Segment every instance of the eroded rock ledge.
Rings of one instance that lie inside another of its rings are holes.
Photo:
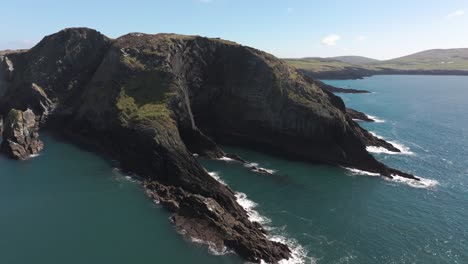
[[[374,120],[368,116],[364,113],[350,108],[346,108],[346,112],[348,116],[349,116],[354,120],[358,120],[368,122],[375,122],[375,120]]]
[[[259,223],[246,221],[245,216],[241,217],[234,215],[228,211],[214,199],[195,194],[191,194],[185,191],[181,188],[169,187],[156,182],[146,182],[145,185],[148,195],[156,202],[161,204],[174,213],[171,219],[177,227],[182,233],[190,238],[194,238],[212,243],[217,250],[222,252],[227,248],[233,249],[242,257],[249,261],[258,262],[262,259],[268,263],[273,263],[280,259],[287,259],[291,254],[290,250],[286,245],[268,240],[265,231]]]
[[[226,142],[267,149],[289,157],[376,172],[388,177],[395,174],[414,179],[412,175],[390,168],[378,161],[366,151],[366,145],[381,146],[397,152],[392,145],[374,136],[359,126],[346,112],[346,107],[341,99],[322,87],[323,83],[306,77],[284,62],[267,53],[224,40],[172,34],[151,35],[134,33],[112,40],[94,30],[74,27],[46,37],[29,51],[0,53],[0,75],[4,92],[0,97],[0,116],[7,117],[12,109],[34,112],[42,126],[55,131],[64,132],[71,138],[79,138],[91,142],[120,162],[123,169],[134,172],[144,177],[149,194],[174,213],[173,221],[178,229],[185,230],[187,235],[210,241],[218,247],[230,247],[247,260],[258,262],[262,259],[274,264],[292,255],[286,245],[269,240],[260,225],[250,221],[246,212],[236,201],[234,192],[211,177],[193,156],[193,152],[216,159],[226,155],[217,143]],[[27,122],[28,134],[17,132],[20,127],[24,128],[24,113],[15,112],[14,118],[6,118],[4,144],[8,149],[14,141],[25,149],[16,155],[21,157],[39,150],[41,145],[37,135],[37,123]]]
[[[44,145],[42,141],[39,138],[38,132],[39,128],[35,114],[29,109],[23,112],[23,111],[12,109],[9,113],[5,121],[4,128],[2,136],[3,140],[0,147],[0,150],[5,153],[11,158],[23,160],[30,156],[38,153],[43,149]]]

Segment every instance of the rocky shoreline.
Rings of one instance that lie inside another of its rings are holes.
[[[46,37],[29,51],[0,53],[0,83],[4,91],[0,96],[0,115],[4,120],[2,152],[20,159],[27,155],[37,153],[42,148],[38,133],[45,128],[64,134],[69,138],[90,142],[119,162],[123,170],[134,172],[142,177],[149,196],[173,213],[172,220],[177,228],[190,236],[213,243],[218,248],[228,247],[248,261],[276,263],[291,256],[289,246],[269,240],[260,224],[250,221],[246,212],[237,202],[233,191],[210,176],[194,157],[194,153],[216,159],[227,156],[217,143],[227,141],[239,145],[244,144],[278,152],[283,155],[308,161],[355,168],[391,177],[395,174],[418,180],[415,176],[387,167],[367,152],[366,146],[380,146],[392,151],[400,151],[391,144],[374,136],[354,122],[342,100],[329,91],[330,87],[305,76],[270,54],[225,40],[170,34],[151,35],[132,33],[113,40],[92,29],[74,27]],[[19,144],[25,151],[12,151],[13,142]],[[240,156],[230,155],[232,159],[245,162]],[[16,113],[16,118],[11,118],[9,113]]]
[[[361,79],[372,76],[377,75],[441,75],[464,76],[468,76],[468,70],[404,70],[383,68],[375,69],[377,70],[364,68],[357,66],[354,67],[345,67],[344,69],[334,70],[328,70],[317,72],[312,71],[303,69],[298,70],[305,75],[309,76],[310,78],[334,80]]]

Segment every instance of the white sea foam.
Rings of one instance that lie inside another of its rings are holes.
[[[252,171],[263,173],[261,172],[266,172],[270,174],[274,174],[276,171],[276,170],[264,168],[263,167],[259,167],[259,164],[257,163],[247,163],[246,162],[245,167],[251,168],[254,170]],[[255,166],[255,170],[254,168]]]
[[[403,183],[415,188],[421,188],[428,189],[433,188],[439,184],[440,183],[436,180],[432,179],[428,179],[420,177],[417,178],[421,179],[419,181],[412,179],[407,178],[397,175],[392,175],[393,179],[388,178],[386,177],[385,179],[392,182]]]
[[[291,250],[291,257],[287,260],[282,260],[278,262],[281,264],[297,264],[306,263],[309,258],[310,263],[316,263],[314,258],[307,257],[308,251],[302,246],[294,239],[287,238],[283,235],[276,234],[267,236],[270,240],[282,243],[287,245]],[[263,225],[265,229],[270,230],[275,229],[267,225],[271,223],[271,221],[268,217],[263,216],[258,212],[254,209],[259,205],[253,201],[249,199],[245,193],[237,192],[235,195],[239,204],[247,211],[250,221],[259,223]],[[262,264],[267,262],[261,261]]]
[[[383,147],[379,146],[367,146],[366,149],[368,152],[373,153],[381,154],[381,153],[385,154],[394,155],[414,155],[415,153],[411,151],[409,147],[403,145],[403,144],[393,141],[387,141],[390,143],[395,147],[401,151],[399,152],[394,152],[387,149]]]
[[[374,122],[379,123],[383,123],[386,121],[375,116],[369,115],[366,114],[367,117],[373,120],[374,120]]]
[[[219,249],[213,242],[207,241],[202,240],[194,237],[191,237],[190,240],[195,243],[204,245],[208,246],[208,249],[211,254],[219,256],[229,254],[235,253],[233,251],[224,246],[222,249]]]
[[[259,205],[253,201],[249,199],[248,199],[246,194],[241,192],[237,192],[235,195],[237,202],[246,210],[249,217],[249,220],[253,222],[257,222],[263,225],[265,225],[271,223],[271,219],[267,218],[268,217],[263,216],[254,209]]]
[[[208,174],[219,182],[224,185],[227,185],[221,178],[217,172],[208,172]]]
[[[410,148],[398,142],[394,141],[387,141],[390,143],[400,150],[401,151],[400,153],[404,155],[415,155],[415,153],[410,150]]]
[[[383,147],[377,146],[367,146],[366,149],[368,152],[375,153],[380,153],[394,155],[414,155],[415,153],[410,150],[410,148],[398,142],[394,141],[388,141],[387,139],[387,142],[391,143],[393,146],[400,150],[400,152],[396,152],[390,151]],[[380,139],[385,140],[384,137],[381,136],[373,132],[370,132],[373,136]]]
[[[273,236],[269,236],[267,237],[273,241],[281,242],[288,245],[292,252],[292,257],[288,260],[283,260],[278,263],[283,264],[293,264],[306,263],[307,259],[309,259],[311,263],[316,263],[314,259],[307,257],[307,250],[303,247],[296,241],[292,239],[289,239],[284,236],[280,235],[275,235]],[[268,225],[272,220],[262,215],[254,209],[259,205],[248,198],[246,194],[241,192],[236,192],[235,194],[236,200],[240,206],[242,206],[246,211],[250,221],[260,223],[265,229],[270,231],[275,229]],[[200,240],[192,237],[192,242],[201,243],[209,246],[208,247],[210,252],[215,255],[224,255],[232,252],[225,248],[220,251],[213,243]],[[227,185],[221,178],[218,173],[214,172],[208,172],[210,175],[221,183]],[[251,163],[250,166],[259,166],[255,163]]]
[[[344,168],[350,172],[350,175],[357,175],[374,176],[381,176],[381,174],[377,173],[370,172],[357,169],[353,168],[343,167]]]
[[[415,188],[422,188],[429,189],[434,187],[438,185],[439,183],[437,180],[429,179],[421,177],[416,176],[421,180],[417,180],[411,179],[397,175],[390,175],[394,178],[385,177],[378,173],[374,173],[366,171],[356,169],[352,168],[342,167],[349,171],[351,175],[377,176],[381,176],[387,181],[391,182],[407,184],[408,185]]]
[[[135,174],[132,174],[126,173],[119,168],[113,168],[112,170],[116,180],[119,181],[127,181],[141,183],[142,181],[140,177]]]
[[[284,244],[288,245],[291,250],[291,256],[288,260],[284,259],[278,262],[280,264],[301,264],[308,263],[313,264],[317,263],[316,259],[307,256],[308,252],[304,247],[300,245],[297,241],[293,239],[289,239],[283,236],[279,235],[275,235],[269,237],[270,240]],[[265,263],[263,260],[261,263]]]
[[[253,171],[257,172],[262,173],[266,172],[270,174],[274,174],[276,171],[276,170],[259,167],[259,164],[257,163],[245,163],[245,165],[244,166],[248,168],[252,168]],[[219,160],[227,162],[236,162],[236,160],[225,156],[222,157],[217,160]]]
[[[398,154],[398,152],[394,152],[390,151],[383,147],[373,146],[368,146],[367,145],[366,150],[371,153],[375,153],[379,154],[381,153],[393,155]]]
[[[31,155],[30,155],[26,158],[28,159],[32,159],[40,156],[40,154],[33,154]]]
[[[373,135],[375,137],[381,139],[385,139],[383,137],[375,133],[376,132],[369,131],[369,133]]]
[[[227,162],[231,162],[236,161],[234,159],[224,156],[218,159],[219,160],[226,161]]]

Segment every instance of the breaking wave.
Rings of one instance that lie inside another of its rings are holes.
[[[291,250],[291,257],[287,260],[283,260],[279,261],[279,264],[297,264],[306,263],[307,258],[311,260],[311,263],[315,263],[315,260],[307,256],[308,252],[306,249],[295,240],[290,238],[286,238],[286,235],[278,234],[273,235],[269,235],[267,236],[270,240],[282,243],[288,245]],[[235,195],[239,204],[247,211],[250,221],[259,223],[263,225],[265,229],[271,231],[275,229],[268,225],[272,220],[262,215],[254,209],[259,205],[246,197],[248,196],[244,193],[238,192]],[[261,263],[266,263],[262,261]]]
[[[430,189],[436,187],[439,183],[438,181],[433,179],[429,179],[417,176],[420,180],[419,181],[417,180],[411,179],[397,175],[390,175],[394,178],[385,177],[378,173],[374,173],[357,169],[353,168],[342,167],[345,169],[349,172],[349,175],[375,176],[380,176],[386,180],[386,181],[391,182],[403,184],[405,184],[414,188],[419,188]]]
[[[369,115],[366,114],[367,117],[373,120],[374,120],[375,123],[384,123],[385,121],[386,120],[380,119],[381,118],[375,116]]]
[[[254,171],[257,172],[266,172],[270,174],[274,174],[276,171],[276,170],[264,168],[263,167],[259,167],[259,164],[257,163],[247,163],[246,162],[245,167],[250,168]]]
[[[315,259],[311,258],[307,256],[308,251],[295,240],[294,239],[286,238],[286,236],[281,234],[277,234],[273,235],[267,235],[270,240],[282,243],[288,245],[292,252],[290,260],[281,260],[278,264],[299,264],[306,263],[306,260],[310,259],[310,263],[315,263]],[[254,209],[259,205],[248,198],[246,194],[241,192],[236,192],[235,194],[236,200],[240,206],[242,206],[247,213],[250,221],[260,223],[265,229],[270,231],[275,229],[267,225],[271,223],[271,219],[262,215]],[[204,241],[197,239],[192,238],[192,241],[208,245],[209,250],[211,254],[218,255],[224,255],[233,252],[226,249],[221,250],[217,250],[215,245],[209,242]],[[225,183],[220,177],[218,173],[214,172],[209,172],[210,175],[224,185]],[[266,263],[262,261],[261,263]]]
[[[373,153],[380,154],[399,155],[414,155],[414,152],[410,151],[411,150],[407,147],[401,144],[395,142],[387,141],[390,143],[400,150],[400,152],[394,152],[387,149],[383,147],[377,146],[367,146],[366,149],[368,152]]]
[[[222,249],[220,249],[212,242],[199,239],[194,237],[190,237],[190,241],[197,244],[206,245],[208,248],[209,253],[214,254],[212,255],[220,256],[230,254],[234,254],[235,252],[231,250],[224,246]]]
[[[230,162],[237,161],[233,159],[225,156],[222,157],[217,160],[219,160],[229,162]]]
[[[344,168],[348,171],[350,175],[357,175],[374,176],[382,176],[378,173],[374,173],[357,169],[353,168],[343,167]]]
[[[387,178],[387,176],[385,180],[393,182],[406,184],[410,186],[415,188],[419,188],[430,189],[435,187],[440,183],[436,180],[432,179],[428,179],[420,177],[417,177],[421,180],[419,181],[415,180],[399,176],[400,175],[392,175],[393,179]]]
[[[39,152],[38,154],[32,154],[27,157],[27,159],[32,159],[40,156]]]
[[[227,185],[220,177],[218,173],[216,172],[208,172],[208,174],[219,182],[224,185]]]
[[[280,264],[302,264],[307,263],[314,264],[317,262],[316,259],[307,256],[308,252],[305,248],[300,245],[297,241],[293,239],[289,239],[283,236],[279,235],[274,235],[269,237],[270,240],[284,244],[288,245],[290,247],[291,251],[291,256],[289,260],[284,259],[278,262]],[[261,263],[265,263],[263,260]]]
[[[237,192],[235,195],[237,202],[246,210],[249,217],[249,220],[253,222],[257,222],[263,225],[270,224],[272,220],[268,218],[263,216],[254,209],[254,208],[258,206],[258,204],[253,201],[249,199],[248,199],[246,194],[241,192]]]
[[[401,151],[399,152],[393,152],[383,147],[377,146],[368,146],[367,145],[366,150],[371,153],[381,154],[398,155],[415,155],[415,153],[410,150],[410,148],[398,142],[394,141],[390,141],[386,140],[386,141],[390,143],[395,147]],[[384,140],[386,139],[385,138],[373,132],[369,132],[375,137]]]

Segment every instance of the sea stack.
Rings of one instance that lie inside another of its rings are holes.
[[[30,156],[38,153],[42,150],[44,146],[43,142],[39,138],[38,129],[38,123],[36,120],[36,115],[29,109],[23,112],[23,111],[11,109],[5,121],[3,135],[3,139],[0,150],[5,153],[10,157],[14,159],[24,160]]]

